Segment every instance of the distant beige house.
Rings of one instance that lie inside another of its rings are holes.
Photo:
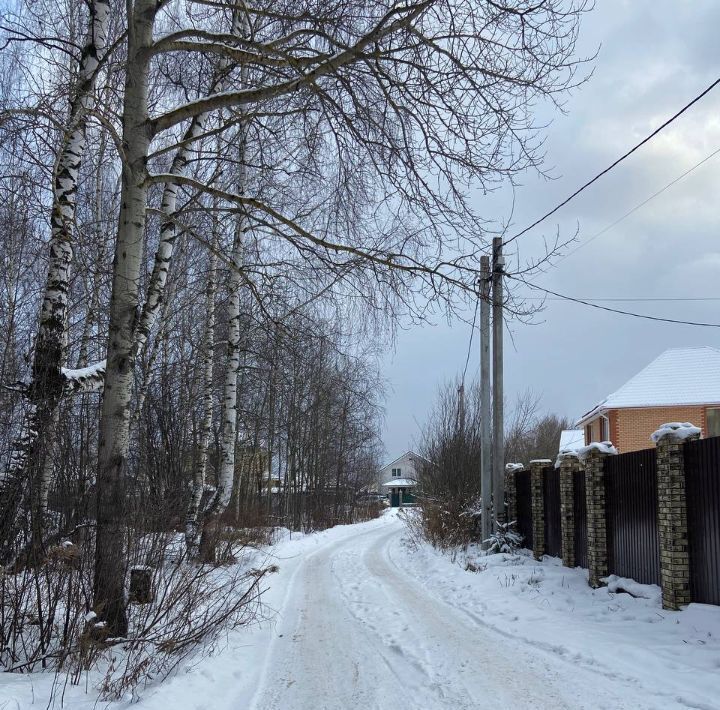
[[[619,389],[597,404],[580,418],[576,425],[584,430],[584,444],[610,440],[621,453],[652,447],[650,436],[662,424],[668,422],[689,422],[701,428],[703,437],[720,436],[720,350],[707,346],[670,349],[664,352]]]

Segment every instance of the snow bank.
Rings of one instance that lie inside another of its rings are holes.
[[[656,444],[662,439],[667,437],[682,441],[692,436],[697,436],[701,434],[701,429],[688,422],[683,423],[677,422],[669,422],[661,425],[656,431],[651,434],[651,440]]]
[[[641,584],[632,579],[628,578],[620,577],[616,575],[610,575],[600,580],[607,585],[608,591],[614,593],[626,593],[636,598],[640,598],[653,600],[661,605],[661,589],[656,585]]]
[[[397,541],[390,551],[395,564],[443,602],[459,609],[474,622],[497,631],[500,636],[534,647],[567,663],[567,683],[576,673],[589,673],[587,691],[579,693],[573,708],[609,707],[593,697],[608,679],[625,688],[627,709],[718,708],[720,693],[720,607],[693,603],[680,612],[662,610],[660,588],[613,575],[607,578],[608,586],[597,589],[589,588],[587,569],[563,567],[559,559],[547,557],[538,563],[526,549],[517,554],[486,554],[477,547],[470,547],[466,553],[444,554],[425,544],[414,546]]]
[[[614,455],[619,453],[610,441],[605,441],[603,442],[593,442],[586,446],[580,448],[577,451],[578,458],[582,461],[588,458],[592,451],[597,451],[606,454]]]

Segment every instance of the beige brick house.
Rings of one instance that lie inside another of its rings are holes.
[[[610,440],[621,453],[652,447],[650,436],[662,423],[674,421],[689,422],[701,428],[703,436],[720,436],[720,350],[707,346],[668,349],[619,389],[583,415],[575,426],[583,427],[585,443]]]

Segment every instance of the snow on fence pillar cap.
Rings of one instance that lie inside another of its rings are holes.
[[[551,464],[553,462],[549,459],[534,459],[529,462],[531,466],[535,465],[536,466],[543,466]]]
[[[656,431],[651,434],[651,440],[656,444],[665,439],[672,439],[677,441],[681,441],[693,437],[699,437],[701,433],[701,429],[688,422],[683,423],[679,422],[669,422],[661,425]]]
[[[554,466],[555,468],[559,468],[563,461],[572,459],[577,460],[579,459],[578,450],[574,448],[564,448],[559,451]]]
[[[602,442],[593,442],[577,450],[578,458],[583,461],[590,457],[595,452],[605,455],[614,455],[618,453],[617,450],[610,441],[606,441]]]
[[[504,469],[508,472],[518,472],[524,470],[524,464],[520,463],[507,463]]]

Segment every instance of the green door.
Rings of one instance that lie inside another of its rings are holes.
[[[415,504],[415,497],[411,490],[412,489],[406,489],[403,493],[403,504],[409,504],[407,505]]]
[[[391,491],[391,506],[394,507],[399,507],[400,503],[400,495],[398,489],[393,488]]]

